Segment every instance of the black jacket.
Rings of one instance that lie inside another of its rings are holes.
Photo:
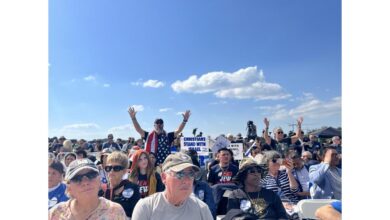
[[[122,182],[116,187],[112,190],[113,192],[117,189],[122,188],[120,187],[124,186],[123,190],[117,195],[115,195],[111,196],[111,190],[109,187],[105,192],[104,197],[114,202],[118,203],[122,206],[125,211],[127,216],[131,218],[133,210],[140,197],[139,189],[138,185],[134,184],[127,180],[122,180]]]
[[[261,210],[256,210],[253,205],[247,212],[255,214],[261,219],[288,219],[288,217],[284,207],[278,195],[271,190],[263,188],[261,188],[258,199],[260,200],[261,204],[260,206]],[[234,209],[240,209],[242,204],[248,204],[249,200],[247,195],[242,189],[238,189],[231,192],[228,197],[228,203],[227,210]]]

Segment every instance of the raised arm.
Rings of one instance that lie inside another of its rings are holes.
[[[271,143],[271,139],[268,134],[269,126],[269,120],[266,118],[265,117],[263,121],[265,126],[263,136],[267,144],[270,145]]]
[[[145,132],[140,126],[136,118],[136,113],[137,113],[134,108],[135,107],[129,107],[128,112],[130,116],[133,123],[134,127],[139,134],[140,134],[143,139],[145,135]]]
[[[182,113],[183,119],[183,120],[180,124],[176,131],[175,130],[174,135],[175,139],[183,130],[190,116],[191,115],[190,110],[186,110],[186,111],[183,115]]]
[[[294,144],[298,139],[302,138],[301,135],[302,137],[301,131],[302,133],[301,126],[303,121],[303,117],[299,117],[297,120],[297,126],[296,135],[292,136],[291,139],[292,142],[290,143]]]
[[[298,189],[298,184],[295,178],[292,173],[293,165],[293,163],[291,159],[285,159],[284,162],[286,164],[284,164],[286,168],[286,172],[288,176],[290,187],[292,189]]]

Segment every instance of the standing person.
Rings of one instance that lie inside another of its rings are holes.
[[[133,219],[140,220],[158,220],[162,219],[179,220],[212,220],[213,218],[208,206],[204,202],[192,195],[193,187],[193,182],[197,173],[201,171],[198,166],[193,165],[191,159],[188,155],[179,152],[168,156],[165,160],[162,166],[163,171],[162,176],[163,181],[166,187],[165,191],[153,194],[153,195],[140,200],[135,207],[133,214]]]
[[[121,205],[125,211],[128,218],[132,217],[133,210],[136,204],[140,198],[139,189],[138,185],[132,183],[128,180],[123,178],[127,171],[128,163],[128,159],[126,155],[120,151],[116,151],[109,155],[107,159],[107,164],[105,167],[105,171],[108,173],[109,185],[108,189],[105,191],[104,196],[105,198],[117,203]]]
[[[130,136],[125,144],[124,143],[121,150],[127,154],[129,154],[132,147],[133,146],[134,138],[131,137]]]
[[[323,150],[323,158],[324,158],[322,163],[316,165],[312,165],[309,170],[310,181],[315,184],[312,187],[312,199],[334,199],[341,200],[341,173],[342,175],[341,169],[337,167],[339,160],[337,152],[335,148],[328,147]]]
[[[63,147],[63,144],[66,139],[64,136],[61,136],[58,140],[58,142],[52,145],[51,150],[51,152],[59,152],[59,148]]]
[[[165,187],[161,179],[161,177],[155,170],[151,161],[150,161],[148,152],[142,150],[138,150],[132,155],[132,160],[133,160],[129,176],[129,180],[133,183],[139,185],[139,191],[141,198],[154,194],[154,193],[163,191]]]
[[[60,161],[56,160],[52,160],[49,164],[48,180],[49,196],[49,209],[58,203],[66,201],[69,199],[65,193],[66,189],[66,185],[62,182],[64,173],[65,173],[63,164]]]
[[[318,139],[316,135],[310,134],[309,137],[309,143],[308,141],[307,145],[304,145],[305,151],[309,151],[313,154],[318,154],[318,153],[321,148],[321,144],[322,143],[318,142]]]
[[[233,182],[232,178],[235,176],[238,171],[238,167],[232,164],[231,161],[232,155],[232,151],[226,148],[222,148],[218,150],[218,154],[217,156],[219,160],[218,164],[211,167],[208,176],[207,180],[210,186],[212,186],[216,184],[224,184],[231,183]]]
[[[254,121],[248,121],[247,124],[247,138],[248,140],[252,139],[254,140],[257,136],[257,130],[256,125],[252,122]]]
[[[167,156],[171,153],[169,148],[176,137],[181,133],[184,128],[186,123],[187,123],[190,116],[190,112],[188,109],[183,115],[183,120],[179,126],[176,131],[167,133],[164,129],[164,123],[162,119],[156,119],[154,123],[154,130],[150,132],[143,130],[140,126],[136,118],[136,113],[137,113],[133,107],[130,107],[128,111],[134,126],[136,130],[146,142],[145,143],[145,151],[150,152],[157,153],[157,165],[162,164]]]
[[[72,162],[68,168],[65,177],[67,188],[67,195],[71,198],[66,202],[59,203],[49,210],[49,220],[76,219],[82,219],[84,220],[89,219],[124,220],[127,218],[125,212],[121,206],[102,197],[98,197],[98,193],[100,184],[98,169],[94,163],[88,159],[80,159]]]
[[[301,138],[302,134],[301,125],[302,127],[303,117],[299,117],[297,121],[297,129],[294,136],[289,137],[285,138],[284,133],[281,127],[279,127],[275,128],[273,132],[274,134],[274,139],[270,138],[268,134],[269,124],[269,120],[266,118],[264,118],[265,131],[263,133],[266,144],[268,144],[272,149],[276,149],[282,154],[283,158],[287,152],[290,145],[294,144]]]
[[[240,166],[238,174],[233,178],[239,185],[239,189],[234,190],[228,193],[228,205],[227,210],[236,209],[240,209],[246,213],[250,213],[255,215],[261,219],[289,219],[280,199],[275,192],[272,191],[261,186],[259,183],[261,179],[262,168],[251,158],[245,158],[240,162]]]
[[[108,148],[112,149],[110,150],[113,151],[117,151],[121,150],[121,149],[118,144],[113,141],[114,137],[113,138],[113,134],[108,134],[107,139],[108,137],[108,141],[104,143],[103,144],[103,149]]]

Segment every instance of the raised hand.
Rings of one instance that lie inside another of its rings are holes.
[[[270,127],[269,126],[269,120],[266,118],[265,117],[263,121],[264,123],[266,128]]]
[[[136,117],[136,113],[137,113],[134,108],[135,107],[129,107],[128,112],[131,118],[134,119]]]
[[[283,161],[283,165],[287,168],[285,169],[289,172],[290,171],[292,171],[293,167],[294,169],[293,163],[291,159],[286,159]]]
[[[297,123],[300,128],[303,122],[303,117],[299,117],[297,120]]]
[[[191,114],[190,110],[186,110],[186,111],[183,115],[182,113],[183,119],[184,121],[188,121],[189,118]]]

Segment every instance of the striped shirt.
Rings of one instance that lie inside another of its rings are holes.
[[[269,174],[268,174],[263,178],[261,180],[262,187],[269,189],[273,191],[277,194],[279,195],[282,200],[288,199],[290,201],[294,203],[296,203],[299,201],[297,195],[295,194],[299,191],[298,187],[297,189],[292,189],[291,190],[289,181],[288,176],[285,170],[281,171],[278,171],[278,175],[277,178],[275,178]]]

